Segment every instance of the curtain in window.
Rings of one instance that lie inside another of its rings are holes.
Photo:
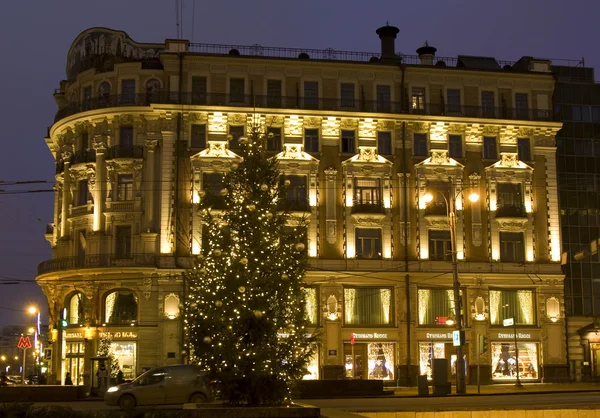
[[[106,313],[105,317],[107,321],[108,320],[112,317],[113,310],[114,312],[114,307],[117,295],[117,292],[113,292],[107,296],[105,304],[106,308]]]
[[[492,324],[502,324],[503,319],[514,318],[515,324],[528,325],[532,325],[534,320],[533,303],[533,290],[490,290],[490,316]]]
[[[318,321],[317,293],[315,288],[304,288],[305,304],[307,317],[310,324],[316,324]]]
[[[446,318],[454,316],[454,294],[452,289],[420,289],[419,291],[427,292],[429,295],[427,299],[423,298],[419,295],[419,320],[420,325],[438,325],[438,318]],[[422,317],[421,305],[425,305],[425,315]]]
[[[537,348],[537,344],[535,343],[525,343],[524,345],[532,365],[535,372],[535,376],[537,379],[538,369],[538,363]]]
[[[533,292],[530,290],[518,290],[517,293],[520,309],[522,322],[520,323],[527,324],[533,324]]]
[[[345,293],[346,313],[345,315],[347,324],[374,325],[390,324],[391,301],[391,289],[357,288],[353,289],[345,289]]]
[[[418,306],[419,324],[425,324],[429,302],[429,298],[430,294],[429,289],[418,289]]]
[[[490,313],[490,319],[492,324],[499,324],[500,295],[500,291],[491,290],[489,293]]]
[[[137,302],[133,293],[134,292],[118,291],[109,296],[115,295],[115,298],[112,304],[111,315],[107,317],[109,323],[116,323],[133,321],[137,319]],[[108,297],[107,299],[107,312],[108,310]]]
[[[356,298],[356,289],[350,288],[344,290],[345,315],[345,323],[352,323],[354,309]]]

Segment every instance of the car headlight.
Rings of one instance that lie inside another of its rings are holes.
[[[119,390],[119,387],[117,386],[113,386],[115,387],[111,387],[106,391],[109,393],[115,392]]]

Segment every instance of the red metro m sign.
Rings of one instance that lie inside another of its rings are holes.
[[[17,345],[17,347],[23,349],[32,348],[32,345],[30,340],[28,336],[27,337],[21,336]]]

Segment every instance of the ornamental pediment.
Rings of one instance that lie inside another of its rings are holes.
[[[226,142],[222,141],[209,141],[209,147],[202,151],[192,156],[191,159],[195,160],[207,158],[215,158],[236,159],[241,160],[241,157],[230,150],[226,147]]]

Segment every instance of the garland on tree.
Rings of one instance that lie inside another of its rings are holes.
[[[303,280],[307,264],[306,243],[306,219],[291,218],[289,213],[282,210],[280,203],[285,201],[290,182],[283,181],[276,158],[267,158],[264,151],[266,146],[265,137],[257,127],[251,127],[249,137],[240,138],[243,161],[225,175],[220,197],[204,195],[200,203],[207,244],[195,267],[186,272],[188,296],[185,302],[185,327],[191,353],[191,362],[210,370],[214,378],[220,381],[222,398],[228,403],[279,404],[289,401],[292,383],[306,374],[306,367],[315,350],[316,335],[308,335]],[[216,198],[222,199],[225,209],[219,216],[210,210]]]
[[[111,350],[112,339],[104,337],[99,339],[99,344],[96,356],[99,357],[104,357],[110,359],[110,377],[116,377],[118,372],[120,368],[118,360],[115,357]]]

